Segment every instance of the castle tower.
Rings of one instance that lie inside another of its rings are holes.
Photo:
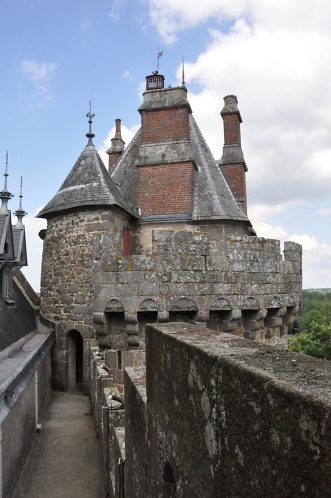
[[[221,170],[239,206],[247,215],[247,206],[246,183],[245,175],[248,170],[244,158],[241,146],[241,137],[240,126],[242,119],[239,110],[237,106],[238,102],[236,96],[229,95],[224,98],[224,105],[221,114],[224,124],[224,142],[223,153],[220,164]]]
[[[99,247],[101,238],[106,244],[105,254],[123,254],[123,229],[131,228],[131,221],[134,216],[134,212],[111,179],[93,143],[92,120],[95,115],[87,112],[89,130],[87,134],[88,142],[60,188],[53,198],[37,215],[47,219],[47,230],[42,234],[44,241],[42,264],[41,293],[40,299],[41,311],[46,317],[56,322],[55,383],[61,389],[73,388],[88,382],[88,358],[89,342],[94,336],[92,324],[93,307],[92,276],[93,266],[102,266],[102,254]]]
[[[178,228],[192,224],[206,227],[217,224],[220,228],[219,233],[251,234],[251,225],[245,213],[238,204],[221,170],[217,164],[193,116],[191,107],[187,98],[187,90],[184,79],[181,86],[165,87],[164,76],[156,72],[146,77],[146,89],[143,95],[143,104],[138,108],[141,118],[141,127],[124,153],[118,160],[111,173],[113,180],[127,196],[139,212],[140,230],[143,247],[147,252],[151,247],[151,239],[142,235],[144,231],[164,224],[175,223]]]

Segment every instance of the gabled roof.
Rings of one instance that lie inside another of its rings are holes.
[[[6,214],[0,214],[0,260],[10,261],[14,260],[14,256],[13,235],[12,231],[11,214],[9,210]]]
[[[190,144],[193,152],[196,169],[193,202],[192,220],[224,219],[250,222],[246,215],[237,204],[229,187],[206,142],[193,116],[190,114]],[[139,160],[139,148],[141,140],[141,130],[138,131],[114,168],[111,176],[114,181],[129,200],[132,205],[137,207],[138,170],[136,165]]]
[[[82,152],[57,193],[49,203],[38,213],[38,217],[43,217],[47,218],[50,215],[80,207],[91,206],[95,205],[102,206],[106,206],[117,205],[134,216],[134,211],[132,207],[112,180],[103,163],[97,151],[93,145],[88,144]]]
[[[26,266],[27,266],[27,257],[26,244],[25,231],[24,226],[20,227],[14,226],[13,229],[13,238],[14,248],[15,262],[19,267]]]

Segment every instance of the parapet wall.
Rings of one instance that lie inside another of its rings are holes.
[[[107,346],[118,347],[115,328],[127,329],[129,346],[143,346],[143,328],[139,322],[144,320],[144,314],[156,314],[159,322],[191,319],[223,332],[232,332],[243,336],[273,343],[286,343],[287,332],[296,317],[301,298],[301,246],[292,242],[285,242],[284,260],[281,253],[279,241],[247,236],[229,237],[225,240],[211,240],[206,233],[191,231],[153,230],[152,253],[145,255],[115,256],[100,251],[98,256],[94,258],[93,275],[93,317],[97,334]],[[112,313],[118,319],[123,313],[122,323],[112,327]],[[110,336],[110,343],[105,339]]]
[[[331,483],[330,437],[331,433],[331,363],[251,341],[182,323],[156,326],[146,326],[146,369],[127,369],[125,377],[126,450],[125,475],[125,494],[127,498],[181,497],[204,498],[244,498],[314,497],[329,498]]]
[[[49,398],[51,390],[51,348],[55,340],[55,333],[45,327],[43,333],[31,332],[1,353],[0,364],[0,497],[10,497],[31,445],[32,440],[38,427],[41,415]]]

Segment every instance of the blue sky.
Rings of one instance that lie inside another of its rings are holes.
[[[197,3],[187,0],[33,0],[1,0],[1,79],[0,161],[3,169],[5,153],[9,149],[9,189],[16,195],[9,207],[17,209],[19,177],[24,177],[24,208],[30,213],[26,220],[30,264],[25,273],[38,290],[41,243],[36,235],[45,222],[34,219],[35,212],[55,194],[86,142],[88,100],[93,101],[95,144],[103,155],[113,131],[114,118],[122,117],[124,140],[128,142],[139,124],[138,108],[145,76],[155,69],[157,48],[165,50],[159,68],[166,78],[166,85],[180,81],[180,64],[183,55],[186,61],[186,80],[193,112],[216,158],[221,156],[223,139],[220,112],[224,94],[237,94],[243,119],[242,132],[243,149],[249,170],[247,175],[249,215],[259,235],[302,243],[304,248],[304,287],[331,287],[331,117],[330,66],[331,36],[327,20],[331,15],[331,7],[327,1],[295,0],[288,2],[276,0],[207,0]]]

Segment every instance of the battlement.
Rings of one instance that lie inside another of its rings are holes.
[[[143,344],[142,322],[146,323],[145,318],[154,321],[174,321],[185,319],[196,321],[222,332],[230,332],[265,342],[286,344],[287,333],[295,318],[300,304],[301,280],[301,246],[292,242],[285,242],[283,258],[278,240],[244,236],[235,236],[222,240],[211,240],[207,233],[192,231],[154,230],[152,234],[152,253],[143,255],[113,256],[99,252],[100,257],[94,260],[93,277],[93,289],[94,301],[93,314],[97,335],[110,337],[112,347],[118,347],[118,330],[127,328],[131,345]],[[123,321],[112,326],[112,318]]]

